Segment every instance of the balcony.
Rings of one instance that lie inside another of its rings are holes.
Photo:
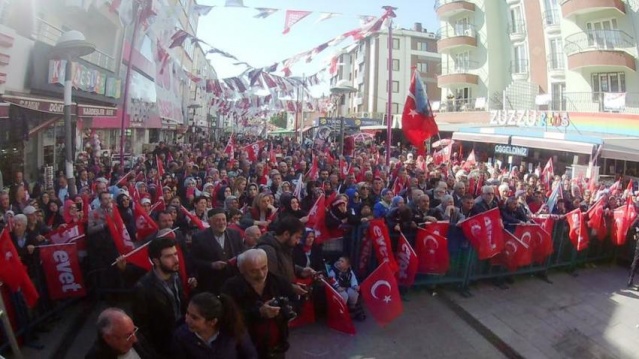
[[[465,24],[461,25],[447,26],[441,28],[439,31],[440,38],[437,43],[439,53],[448,52],[454,49],[461,51],[470,50],[477,47],[477,40],[474,25]]]
[[[510,63],[510,70],[513,80],[518,81],[523,81],[528,79],[529,73],[529,59],[519,59],[517,60],[512,60]]]
[[[515,42],[519,42],[525,40],[526,36],[526,26],[524,20],[520,20],[509,23],[507,26],[507,32],[511,41]]]
[[[62,30],[52,25],[41,19],[37,19],[37,25],[33,37],[38,41],[54,46],[63,32]],[[83,59],[97,66],[112,72],[115,72],[117,64],[113,57],[97,49],[91,54],[83,57]]]
[[[547,68],[549,77],[554,78],[565,78],[565,71],[566,67],[565,62],[565,55],[562,53],[557,53],[555,54],[549,54],[547,57]]]
[[[636,42],[631,36],[620,30],[594,30],[575,34],[566,37],[564,50],[568,58],[568,69],[573,70],[586,67],[606,67],[611,68],[636,70],[635,58]]]
[[[440,19],[444,19],[461,14],[475,11],[475,4],[469,1],[461,0],[436,0],[434,6],[437,14]]]
[[[439,75],[437,79],[438,83],[438,87],[443,88],[465,87],[469,85],[477,85],[479,81],[479,76],[470,72],[478,68],[478,63],[471,61],[463,61],[458,63],[450,63],[442,64],[441,75]]]
[[[639,93],[615,93],[593,92],[567,92],[563,94],[562,108],[557,110],[573,112],[588,112],[592,113],[601,112],[635,114],[639,114]]]
[[[544,11],[542,15],[543,25],[546,32],[550,34],[560,33],[561,29],[560,24],[560,15],[558,9],[552,9]]]
[[[484,111],[488,110],[488,104],[485,97],[471,98],[467,98],[459,97],[457,98],[450,98],[444,99],[440,101],[434,101],[432,104],[433,111],[441,113],[448,112],[459,112],[480,111]]]
[[[561,5],[562,13],[565,18],[570,18],[577,15],[588,14],[601,11],[611,11],[622,15],[626,13],[625,5],[623,0],[562,0]]]

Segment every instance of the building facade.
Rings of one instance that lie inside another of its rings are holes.
[[[442,101],[433,105],[437,113],[436,120],[453,133],[453,139],[478,143],[528,147],[535,166],[544,155],[559,156],[565,165],[587,165],[599,157],[602,174],[639,173],[639,76],[637,72],[637,39],[639,35],[639,3],[633,1],[611,0],[437,0],[434,6],[441,23],[437,50],[442,54],[442,72],[437,81],[442,91]]]
[[[333,87],[339,80],[348,80],[357,92],[346,95],[341,105],[340,111],[343,115],[383,119],[387,112],[388,96],[388,52],[388,28],[377,33],[367,37],[345,48],[339,56],[337,71],[332,76],[330,82]],[[440,92],[437,86],[437,76],[439,72],[440,58],[436,48],[436,35],[422,28],[421,23],[416,23],[412,29],[394,29],[392,35],[392,102],[391,111],[393,115],[401,114],[410,84],[412,68],[417,68],[426,87],[428,96],[431,101],[440,101]]]

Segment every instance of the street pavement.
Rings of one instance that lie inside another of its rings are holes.
[[[352,337],[329,329],[324,322],[292,330],[288,358],[343,358],[347,359],[424,358],[619,358],[638,358],[639,347],[639,292],[625,289],[626,269],[615,266],[601,266],[596,268],[579,270],[575,276],[561,272],[550,272],[549,277],[553,285],[532,277],[517,277],[509,289],[502,290],[485,282],[471,288],[472,297],[464,298],[453,291],[441,291],[434,296],[424,291],[411,291],[408,296],[409,301],[404,303],[404,314],[385,328],[378,327],[370,316],[363,322],[354,322],[358,333]],[[46,347],[41,351],[25,348],[25,358],[82,359],[95,338],[95,321],[104,304],[99,304],[89,312],[73,308],[68,312],[85,322],[67,344],[61,341],[72,326],[73,320],[65,320],[52,332],[40,338]],[[56,349],[64,349],[65,356],[52,356]]]

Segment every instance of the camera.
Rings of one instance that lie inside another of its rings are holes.
[[[271,306],[280,308],[280,313],[286,320],[290,322],[296,318],[297,314],[293,309],[288,298],[284,297],[277,297],[270,301]]]

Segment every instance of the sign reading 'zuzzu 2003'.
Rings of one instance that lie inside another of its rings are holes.
[[[526,157],[528,156],[528,153],[529,149],[525,147],[521,147],[509,145],[496,145],[495,148],[495,153],[511,155]]]

